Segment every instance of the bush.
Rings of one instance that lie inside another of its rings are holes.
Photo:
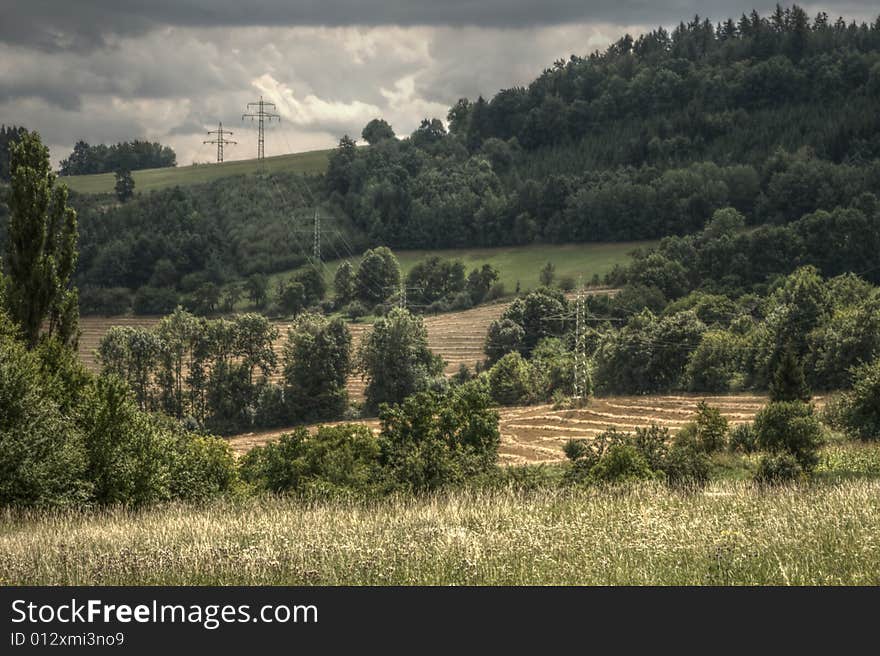
[[[173,312],[179,302],[178,295],[174,290],[166,288],[156,288],[148,286],[144,286],[139,289],[135,295],[133,306],[134,313],[139,315],[162,314],[167,314]]]
[[[657,474],[652,470],[643,455],[632,445],[618,443],[610,446],[596,464],[590,471],[590,479],[600,483],[616,483],[640,480],[648,480],[656,478]]]
[[[703,486],[709,481],[710,469],[710,464],[708,456],[691,442],[681,439],[676,439],[670,448],[663,465],[663,470],[666,476],[667,483],[674,486]]]
[[[304,427],[283,436],[276,442],[252,449],[241,461],[241,477],[256,489],[278,493],[287,492],[313,497],[337,496],[343,494],[361,494],[375,491],[381,478],[378,459],[379,451],[377,440],[366,426],[355,424],[344,424],[336,426],[321,426],[312,437]]]
[[[737,452],[747,454],[757,451],[757,436],[752,424],[748,423],[743,423],[735,426],[731,429],[729,437],[728,448],[731,452]]]
[[[500,441],[498,426],[498,414],[490,408],[490,399],[476,380],[456,388],[444,396],[431,393],[420,393],[409,397],[400,404],[392,406],[384,405],[380,412],[381,430],[379,438],[380,457],[389,488],[413,491],[429,491],[489,472],[494,468]]]
[[[835,423],[843,430],[848,437],[863,440],[880,440],[880,358],[871,363],[862,365],[853,370],[853,387],[851,391],[843,395],[837,406]]]
[[[818,463],[818,450],[823,441],[823,429],[811,405],[800,401],[780,401],[770,403],[757,414],[754,424],[758,447],[774,454],[788,454],[794,457],[805,472],[811,471]]]
[[[504,297],[506,293],[505,287],[503,282],[496,282],[490,287],[489,291],[484,300],[491,301],[499,299]]]
[[[367,315],[367,309],[360,301],[354,301],[345,306],[343,311],[346,316],[353,321],[355,321],[360,318]]]
[[[653,424],[648,428],[637,427],[632,441],[634,446],[643,456],[652,470],[659,471],[664,470],[669,451],[669,430]]]
[[[309,434],[304,427],[293,432],[281,435],[277,441],[252,449],[240,460],[240,473],[243,479],[259,490],[282,492],[300,489],[300,480],[305,472],[301,459],[304,449],[303,445]]]
[[[492,322],[488,330],[484,350],[490,364],[499,361],[505,354],[522,350],[525,332],[521,325],[510,319],[504,318]]]
[[[0,315],[0,421],[0,505],[35,506],[56,506],[80,503],[89,499],[92,488],[85,479],[87,459],[82,433],[47,388],[37,356],[12,338],[10,324]]]
[[[88,286],[80,289],[79,296],[79,307],[82,315],[101,315],[108,316],[126,314],[132,307],[131,293],[127,288],[117,287],[105,288]]]
[[[532,394],[532,369],[529,363],[516,351],[503,356],[490,370],[488,376],[490,393],[493,400],[501,405],[514,405],[527,402]]]
[[[753,479],[758,483],[768,485],[780,484],[797,481],[803,477],[804,471],[799,462],[793,455],[786,453],[772,455],[766,455],[760,460],[758,468]]]
[[[717,408],[712,408],[702,401],[698,404],[696,417],[693,424],[696,447],[707,453],[723,450],[726,446],[728,427],[727,419],[723,417]]]
[[[238,481],[238,471],[233,452],[225,439],[208,436],[198,436],[179,431],[169,439],[170,472],[170,497],[188,500],[204,500],[233,491]]]

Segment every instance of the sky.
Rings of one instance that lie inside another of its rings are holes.
[[[263,98],[276,104],[281,120],[266,128],[266,155],[333,147],[344,133],[357,137],[370,119],[383,116],[400,136],[411,133],[424,117],[445,118],[449,107],[460,97],[493,96],[499,89],[527,84],[556,60],[605,48],[627,32],[635,36],[660,25],[669,28],[698,14],[716,21],[756,9],[767,14],[775,3],[756,0],[653,1],[645,0],[300,0],[0,0],[0,123],[20,125],[40,131],[56,165],[80,139],[96,145],[140,138],[173,146],[179,165],[215,160],[215,147],[201,143],[220,121],[239,144],[226,148],[226,160],[256,157],[256,124],[242,118],[248,103]],[[879,12],[875,0],[801,4],[811,16],[822,10],[834,18],[873,20]]]

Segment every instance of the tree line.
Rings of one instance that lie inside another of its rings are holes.
[[[61,176],[95,174],[155,168],[173,167],[177,165],[176,154],[172,148],[156,142],[150,142],[136,139],[129,142],[121,142],[111,145],[101,144],[91,145],[84,141],[77,141],[70,155],[59,163]]]

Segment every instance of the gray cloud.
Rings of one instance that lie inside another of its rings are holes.
[[[764,0],[704,0],[700,2],[677,1],[661,3],[643,0],[488,0],[262,0],[255,2],[236,0],[117,0],[30,0],[26,2],[3,0],[0,4],[3,20],[0,24],[0,40],[50,50],[87,50],[109,46],[117,36],[138,35],[164,25],[192,27],[287,26],[418,26],[469,26],[510,28],[555,25],[573,22],[601,22],[623,24],[667,24],[698,14],[718,19],[755,9],[771,9],[775,2]],[[877,13],[876,1],[835,0],[824,3],[824,10],[859,18]]]

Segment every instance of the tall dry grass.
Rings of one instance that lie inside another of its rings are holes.
[[[420,499],[393,499],[368,505],[333,502],[309,504],[289,499],[268,498],[220,502],[203,507],[171,506],[135,513],[119,510],[96,514],[6,514],[0,517],[0,584],[404,584],[796,584],[880,584],[880,480],[863,480],[766,491],[744,483],[717,483],[703,491],[687,494],[652,485],[610,490],[464,491]]]

